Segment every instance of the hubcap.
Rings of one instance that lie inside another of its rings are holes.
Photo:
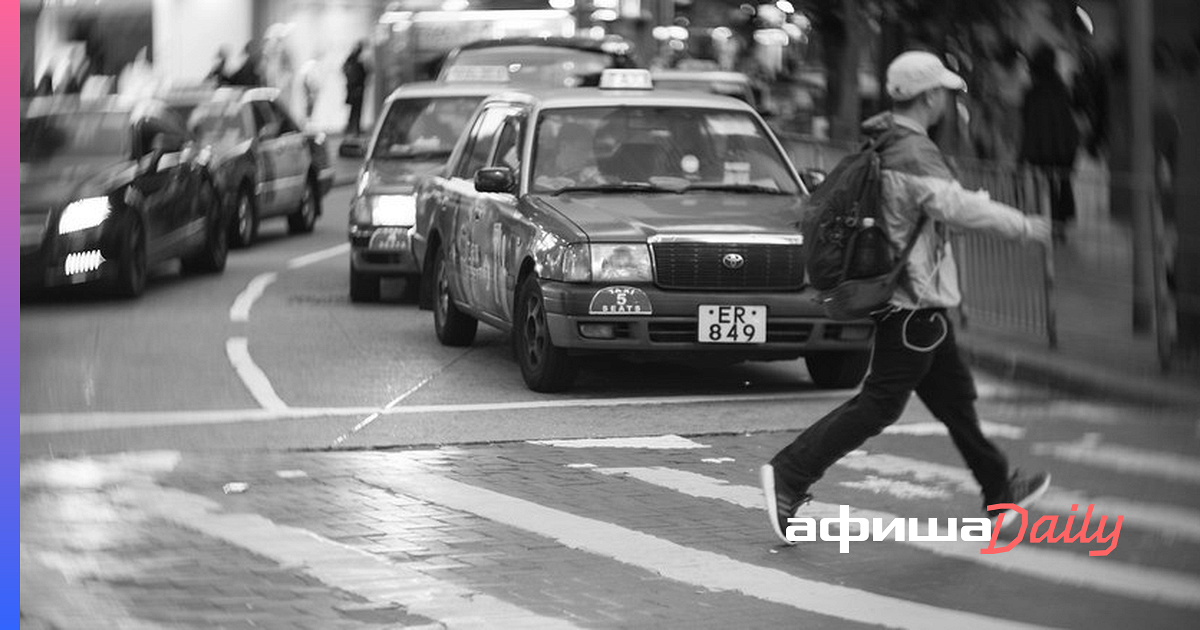
[[[239,200],[237,213],[238,229],[239,234],[243,240],[247,240],[250,230],[250,212],[248,200],[244,197]]]
[[[526,304],[527,312],[524,324],[524,330],[526,338],[527,354],[530,364],[535,367],[541,364],[543,359],[546,341],[544,319],[540,300],[535,296],[530,296]]]

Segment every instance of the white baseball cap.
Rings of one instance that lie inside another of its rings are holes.
[[[966,83],[963,78],[946,68],[938,57],[931,53],[919,51],[910,51],[901,54],[892,61],[886,72],[886,82],[888,95],[895,101],[908,101],[926,91],[939,87],[959,91],[966,91]]]

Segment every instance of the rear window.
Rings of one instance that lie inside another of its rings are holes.
[[[401,158],[419,155],[439,155],[448,156],[481,100],[483,96],[445,96],[447,97],[399,99],[393,102],[381,126],[372,154],[375,158]]]
[[[113,157],[128,158],[131,154],[129,116],[126,112],[73,112],[24,118],[21,122],[20,139],[20,162],[33,162],[63,157]]]

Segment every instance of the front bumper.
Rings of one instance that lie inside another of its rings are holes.
[[[401,276],[419,274],[419,269],[413,251],[413,227],[395,227],[351,226],[350,231],[351,253],[351,264],[354,271],[382,276]]]
[[[870,350],[875,326],[871,320],[844,322],[829,320],[814,299],[815,291],[787,292],[757,292],[665,291],[648,284],[633,285],[645,294],[651,308],[650,314],[590,314],[593,299],[602,286],[542,281],[548,328],[555,346],[581,351],[608,351],[665,353],[701,353],[752,360],[789,359],[815,353]],[[762,343],[710,343],[698,341],[699,305],[766,306],[766,340]],[[612,325],[612,338],[601,338],[582,332],[581,326]]]
[[[35,247],[21,247],[21,285],[23,289],[48,288],[77,285],[99,281],[114,276],[117,272],[119,250],[117,235],[103,226],[63,235],[47,236],[41,244]]]

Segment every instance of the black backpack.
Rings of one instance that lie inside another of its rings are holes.
[[[870,140],[857,152],[842,159],[810,197],[805,217],[800,225],[804,240],[808,283],[819,292],[818,299],[829,317],[840,320],[857,319],[867,316],[887,303],[898,285],[905,261],[927,219],[923,213],[916,228],[899,256],[888,238],[882,215],[881,151],[893,135],[889,132]]]

